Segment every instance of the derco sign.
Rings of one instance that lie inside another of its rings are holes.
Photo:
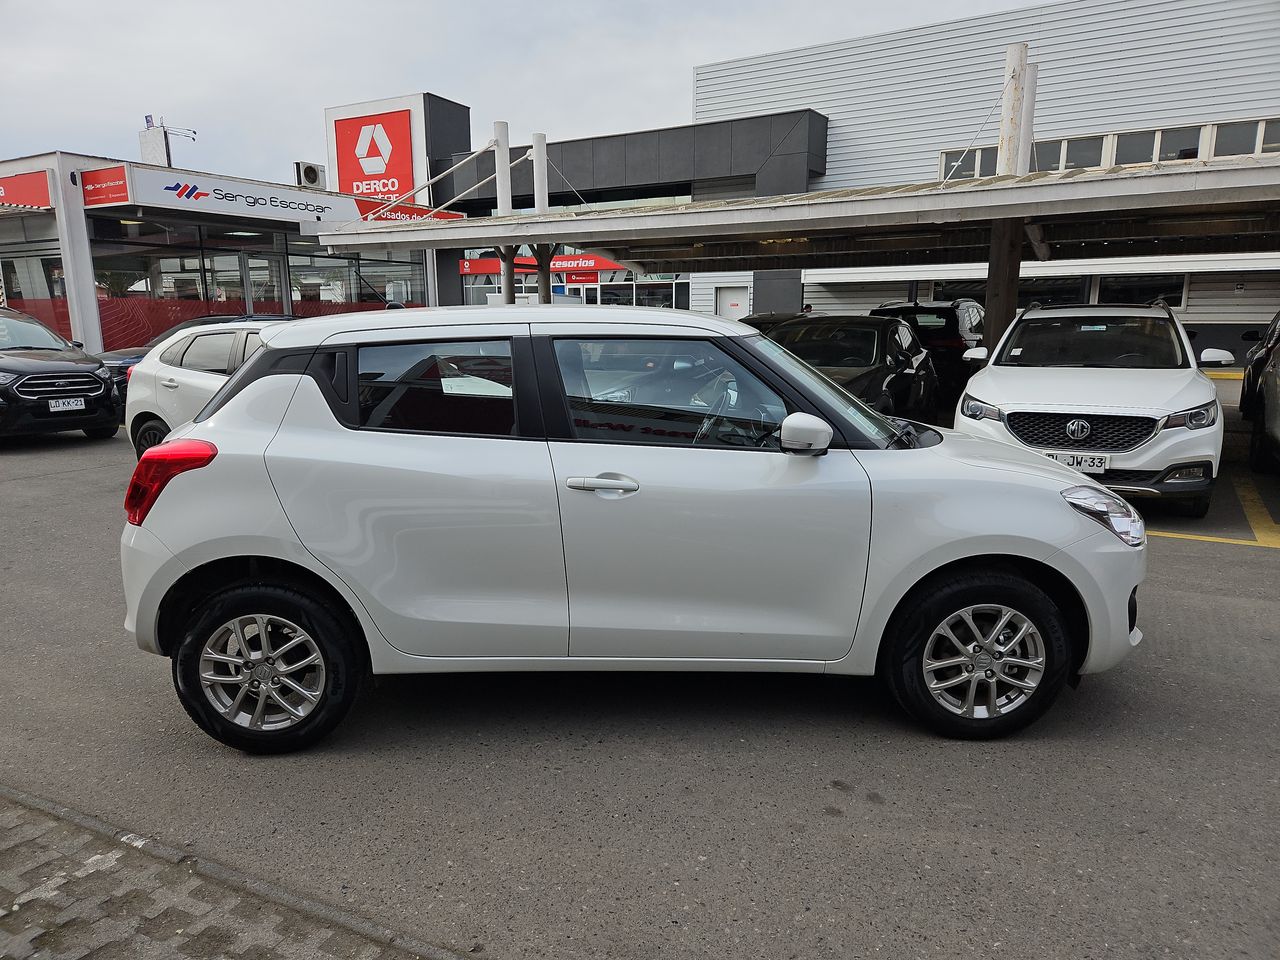
[[[414,186],[411,114],[408,109],[340,119],[333,122],[337,161],[337,191],[358,195],[387,199],[397,198],[411,191]]]

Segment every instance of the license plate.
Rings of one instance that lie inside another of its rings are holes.
[[[1100,474],[1106,471],[1109,465],[1109,456],[1062,453],[1044,453],[1047,457],[1086,474]]]
[[[85,398],[60,398],[48,400],[49,411],[85,410]]]

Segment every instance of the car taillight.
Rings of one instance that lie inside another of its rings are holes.
[[[126,376],[126,381],[128,383],[131,378],[135,365],[131,365],[126,368],[125,374]]]
[[[135,469],[124,500],[128,524],[140,526],[169,480],[181,473],[202,467],[213,461],[218,449],[210,442],[193,439],[178,439],[153,446],[144,452]]]

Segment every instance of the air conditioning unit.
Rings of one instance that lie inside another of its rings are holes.
[[[315,163],[303,161],[295,161],[293,165],[295,174],[295,183],[299,186],[321,189],[327,189],[327,179],[325,166]]]

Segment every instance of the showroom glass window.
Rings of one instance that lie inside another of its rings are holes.
[[[555,352],[567,401],[573,433],[576,439],[616,443],[691,446],[726,449],[779,449],[777,431],[788,410],[783,400],[757,377],[710,342],[697,340],[623,339],[584,340],[567,338],[555,340]]]
[[[358,393],[359,425],[364,428],[395,431],[505,437],[514,436],[516,424],[510,340],[438,341],[372,345],[358,348]]]

